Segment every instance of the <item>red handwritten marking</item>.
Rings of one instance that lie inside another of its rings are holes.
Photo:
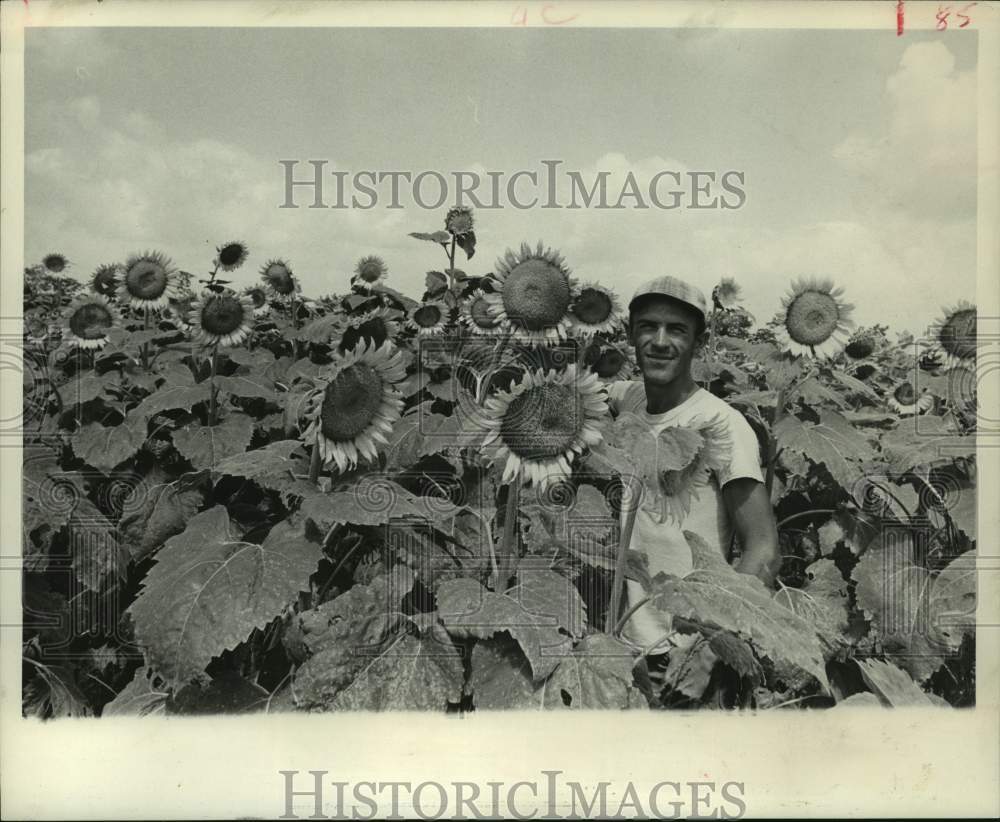
[[[963,18],[963,22],[957,27],[964,28],[970,24],[972,18],[968,15],[964,14],[964,12],[976,5],[976,2],[972,2],[963,7],[960,12],[956,12],[956,17]]]
[[[549,19],[549,10],[556,8],[551,5],[546,5],[542,8],[541,15],[543,20],[546,24],[553,25],[563,25],[576,19],[580,14],[574,14],[561,19]]]
[[[938,11],[936,15],[936,27],[938,31],[945,31],[948,27],[948,18],[952,11],[952,7],[939,5]],[[957,25],[958,28],[966,28],[971,22],[971,17],[964,13],[968,10],[977,5],[977,1],[964,5],[960,10],[955,12],[955,17],[959,18],[963,21]]]
[[[519,6],[514,9],[511,18],[511,24],[514,25],[527,26],[527,7]],[[519,13],[521,17],[518,17]]]
[[[557,7],[552,4],[546,4],[540,10],[539,15],[543,24],[548,25],[564,25],[573,21],[581,15],[577,13],[562,17],[556,17]],[[515,7],[511,16],[511,25],[520,26],[525,26],[529,25],[529,9],[527,6],[519,5]]]
[[[902,36],[904,32],[904,0],[898,0],[896,8],[897,36]]]

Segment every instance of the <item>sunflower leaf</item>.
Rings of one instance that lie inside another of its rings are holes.
[[[447,245],[451,239],[451,234],[446,231],[436,231],[431,233],[421,232],[411,232],[407,235],[416,239]]]
[[[864,475],[861,462],[872,458],[874,453],[866,438],[855,429],[839,413],[822,408],[818,413],[821,421],[817,424],[807,423],[793,416],[783,417],[774,427],[773,432],[781,448],[806,458],[814,464],[823,464],[838,483],[849,491]]]
[[[166,692],[157,690],[150,679],[148,668],[140,667],[135,673],[132,680],[123,688],[113,700],[105,705],[100,716],[135,716],[162,715],[165,711],[165,706],[170,694]]]
[[[146,438],[144,419],[131,411],[122,425],[106,427],[97,422],[88,423],[73,434],[71,440],[74,453],[88,464],[106,474],[116,466],[133,456],[142,446]]]
[[[395,482],[379,476],[362,476],[350,490],[337,491],[327,494],[313,493],[304,500],[301,512],[312,519],[322,528],[328,528],[337,523],[349,523],[359,525],[382,525],[393,519],[405,518],[425,522],[439,522],[453,517],[460,509],[444,498],[414,495]]]
[[[273,383],[259,377],[241,376],[222,376],[216,378],[216,383],[219,389],[239,398],[259,398],[269,400],[276,403],[279,399],[273,388]]]
[[[736,572],[726,561],[719,547],[711,545],[696,534],[685,530],[685,536],[692,550],[694,570],[683,578],[669,577],[655,584],[650,593],[653,606],[675,616],[703,621],[747,637],[765,654],[776,662],[789,663],[815,677],[825,690],[829,688],[821,646],[815,628],[803,619],[774,600],[762,583],[754,577]]]
[[[216,426],[203,426],[198,423],[193,423],[186,427],[173,432],[172,440],[179,453],[188,459],[196,469],[215,468],[218,464],[227,458],[244,452],[250,443],[254,428],[252,418],[245,414],[232,413]]]
[[[470,683],[476,710],[536,710],[542,706],[539,697],[540,688],[533,681],[530,665],[516,641],[502,637],[478,642],[473,647],[470,666]]]
[[[906,671],[891,663],[873,659],[865,659],[858,662],[862,677],[878,698],[881,704],[887,707],[927,706],[935,704]]]
[[[286,521],[274,526],[262,545],[241,541],[224,507],[216,506],[191,518],[185,531],[169,539],[157,555],[156,562],[145,579],[141,593],[129,609],[135,628],[136,641],[144,650],[148,663],[174,688],[196,679],[207,680],[204,670],[213,657],[245,640],[252,630],[266,624],[303,590],[308,590],[308,578],[316,568],[323,550]]]
[[[294,439],[289,439],[272,442],[263,447],[221,459],[212,470],[218,474],[239,476],[252,479],[295,467],[290,458],[292,454],[301,447],[301,441]]]
[[[590,634],[568,655],[562,659],[552,676],[544,684],[544,708],[549,709],[571,709],[578,710],[644,708],[648,705],[634,684],[633,669],[634,656],[628,646],[605,634]]]
[[[343,331],[346,324],[343,316],[338,313],[331,313],[313,320],[293,334],[293,338],[314,343],[326,343]]]
[[[887,455],[891,471],[898,473],[912,472],[920,466],[931,466],[952,461],[957,456],[970,457],[975,454],[975,437],[960,434],[940,417],[922,417],[903,424],[895,430],[887,432],[881,439],[882,451]]]
[[[448,279],[442,272],[436,271],[427,271],[425,278],[425,288],[427,297],[432,299],[441,295],[448,289]]]
[[[209,385],[206,381],[192,386],[179,386],[159,389],[145,398],[131,413],[137,418],[148,420],[157,414],[165,411],[182,409],[190,412],[194,405],[209,400]]]
[[[188,521],[197,513],[204,501],[204,492],[196,487],[186,487],[165,483],[151,486],[142,486],[132,493],[142,501],[138,509],[122,517],[118,525],[118,532],[124,548],[129,552],[133,562],[139,562],[163,545],[166,540],[184,530]]]
[[[476,243],[476,237],[474,231],[469,231],[464,233],[456,235],[455,239],[458,246],[465,252],[467,259],[470,259],[474,256]]]

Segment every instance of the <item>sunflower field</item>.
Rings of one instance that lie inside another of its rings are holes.
[[[139,253],[82,277],[56,252],[24,271],[23,712],[32,717],[406,709],[451,712],[497,709],[819,709],[844,705],[961,707],[975,704],[976,508],[975,307],[947,307],[923,340],[852,325],[849,296],[822,278],[792,282],[773,319],[760,326],[741,306],[740,285],[726,278],[713,291],[709,341],[694,364],[697,381],[746,415],[756,434],[779,529],[782,563],[775,589],[731,569],[740,545],[715,545],[687,531],[696,569],[685,577],[649,576],[644,557],[626,549],[636,499],[682,516],[694,469],[711,461],[706,432],[676,428],[655,436],[631,415],[611,418],[605,387],[612,381],[638,378],[618,296],[597,282],[577,282],[561,254],[540,244],[508,250],[489,271],[472,274],[476,241],[472,211],[450,209],[441,230],[414,233],[414,258],[428,271],[419,301],[396,291],[380,257],[362,257],[334,295],[306,296],[289,261],[270,258],[249,276],[245,243],[227,242],[192,275],[158,252]],[[637,648],[621,635],[630,612],[649,604],[674,616],[672,642]],[[638,604],[623,600],[624,579],[639,580],[649,595]]]

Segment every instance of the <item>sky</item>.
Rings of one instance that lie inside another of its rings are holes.
[[[742,284],[746,306],[761,324],[773,316],[793,279],[827,276],[843,288],[859,325],[879,323],[920,334],[945,306],[975,298],[976,232],[976,33],[894,32],[883,31],[500,29],[46,29],[27,29],[25,109],[25,261],[29,265],[51,251],[66,254],[81,279],[100,265],[146,250],[161,250],[187,272],[208,271],[217,246],[234,239],[248,243],[250,255],[234,284],[249,285],[268,258],[288,259],[308,294],[344,293],[357,259],[374,253],[386,260],[392,286],[418,299],[426,272],[445,263],[440,248],[407,237],[408,232],[441,230],[446,207],[387,209],[387,196],[375,209],[284,209],[284,159],[324,159],[331,170],[542,171],[542,159],[557,159],[586,178],[607,169],[612,192],[630,169],[641,182],[661,170],[744,171],[746,204],[735,210],[500,209],[477,212],[477,255],[459,266],[474,276],[488,273],[506,248],[539,241],[560,251],[576,278],[610,285],[626,301],[639,282],[662,273],[681,276],[708,291],[724,275]]]

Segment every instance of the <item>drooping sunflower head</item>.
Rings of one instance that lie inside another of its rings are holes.
[[[118,264],[102,264],[94,272],[91,278],[91,288],[93,292],[109,298],[114,296],[119,287],[122,270]]]
[[[363,290],[370,291],[384,282],[388,275],[388,270],[383,260],[379,256],[370,255],[360,259],[356,265],[351,283]]]
[[[776,335],[785,348],[795,354],[805,354],[830,356],[845,344],[853,322],[850,317],[854,307],[840,300],[843,291],[827,279],[805,279],[793,283],[791,291],[783,300],[780,325],[777,329]]]
[[[599,378],[603,382],[611,382],[629,379],[633,371],[633,364],[625,352],[615,346],[594,346],[587,350],[586,361],[589,367]]]
[[[490,310],[503,327],[517,339],[529,343],[557,342],[566,338],[571,320],[569,313],[573,287],[569,272],[558,252],[546,248],[540,242],[534,251],[524,242],[517,254],[508,249],[503,258],[498,259],[495,274],[499,284],[499,299],[491,300]]]
[[[205,289],[192,306],[190,320],[196,340],[206,346],[218,345],[224,347],[237,346],[247,339],[252,329],[253,304],[248,296],[240,295],[229,289],[218,291]]]
[[[115,309],[103,295],[95,294],[85,294],[75,299],[63,314],[63,338],[67,344],[84,349],[95,349],[103,347],[107,343],[109,332],[120,323],[120,317]]]
[[[934,323],[928,331],[933,345],[943,352],[947,365],[952,366],[974,366],[977,349],[977,310],[975,306],[965,301],[960,301],[956,306],[942,310],[944,315]]]
[[[284,301],[292,298],[300,289],[300,284],[286,261],[279,259],[274,259],[265,263],[260,272],[264,287],[268,295],[271,299]]]
[[[878,369],[876,365],[867,362],[863,362],[856,365],[851,372],[856,378],[864,381],[870,379],[878,373]]]
[[[471,207],[461,206],[450,208],[447,214],[445,220],[446,229],[453,235],[458,236],[465,234],[473,230],[474,226],[474,219]]]
[[[932,407],[934,401],[932,394],[924,393],[918,397],[911,382],[901,382],[893,391],[888,401],[888,405],[898,414],[902,416],[914,416],[923,413]]]
[[[217,248],[217,261],[220,267],[225,271],[232,271],[240,267],[246,260],[248,253],[248,248],[244,243],[237,241],[231,241]]]
[[[68,260],[62,253],[49,253],[43,257],[42,264],[47,271],[51,273],[60,273],[66,269],[69,264]]]
[[[190,316],[194,306],[196,299],[195,295],[188,293],[184,293],[179,296],[171,299],[165,312],[165,314],[175,327],[182,331],[188,331],[191,327]]]
[[[876,343],[874,337],[870,334],[854,334],[848,341],[844,348],[844,352],[851,360],[861,360],[871,356],[874,352],[876,348]]]
[[[572,364],[564,371],[530,371],[510,391],[502,391],[486,400],[485,419],[488,432],[484,445],[497,444],[497,460],[504,460],[503,483],[529,481],[539,488],[570,477],[573,457],[601,441],[601,427],[607,412],[606,397],[595,374],[578,371]]]
[[[723,277],[719,283],[713,290],[713,302],[723,309],[734,309],[742,300],[742,288],[733,278],[727,277]]]
[[[450,312],[447,305],[440,301],[429,301],[414,307],[410,312],[407,322],[407,326],[415,331],[421,336],[429,336],[441,334],[447,326]]]
[[[359,343],[364,342],[370,347],[378,347],[388,342],[392,342],[399,331],[399,324],[394,320],[395,312],[383,307],[350,318],[348,326],[345,330],[338,346],[338,352],[342,354],[355,348]]]
[[[621,326],[621,307],[615,294],[609,289],[596,283],[586,283],[580,286],[573,297],[570,307],[572,326],[574,333],[581,336],[591,336],[599,332],[610,333]]]
[[[253,315],[257,317],[268,315],[270,309],[265,289],[260,286],[252,286],[245,289],[243,293],[250,299],[253,306]]]
[[[503,332],[499,321],[490,310],[491,298],[495,299],[496,295],[488,295],[481,289],[477,288],[460,304],[460,321],[476,336],[497,336]]]
[[[396,386],[405,378],[405,366],[400,352],[391,344],[372,346],[363,341],[338,361],[331,372],[307,398],[304,407],[310,422],[303,439],[318,448],[323,464],[335,463],[338,470],[342,473],[355,467],[360,459],[375,460],[381,447],[388,443],[388,437],[401,414],[404,403]]]
[[[129,258],[124,267],[118,292],[119,302],[140,310],[158,310],[167,306],[171,298],[178,295],[180,288],[177,272],[169,258],[158,252],[146,252]]]

